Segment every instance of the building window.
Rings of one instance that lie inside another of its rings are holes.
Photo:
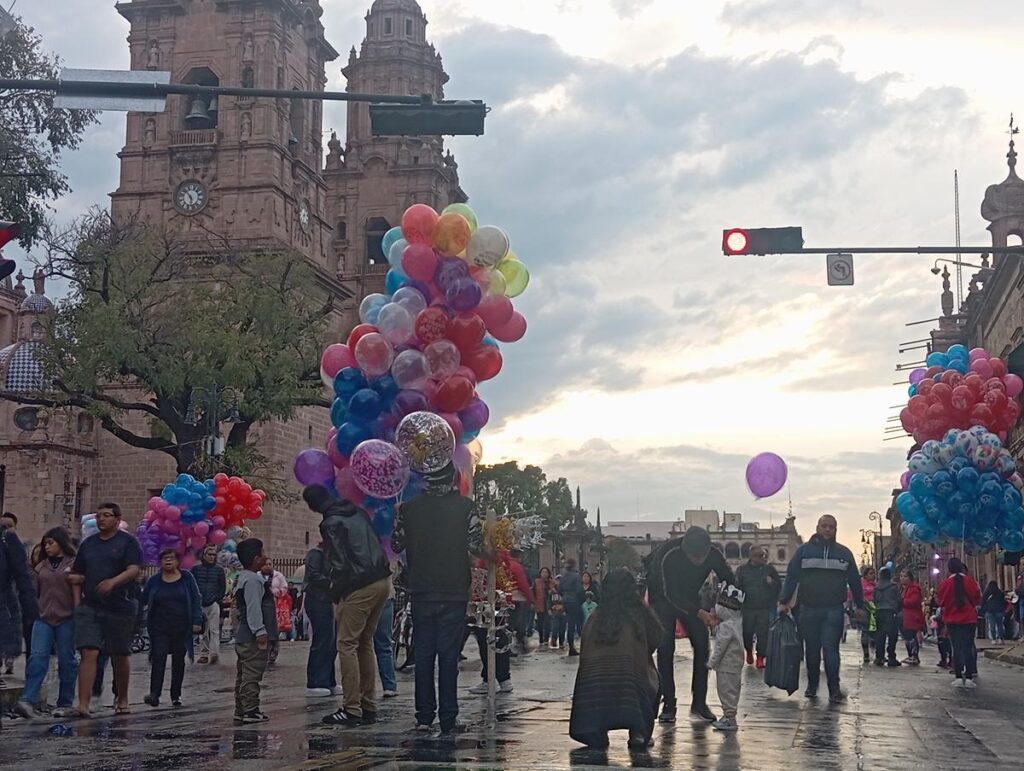
[[[345,220],[337,220],[335,231],[336,235],[336,239],[340,241],[347,241],[347,225]]]
[[[310,540],[310,535],[308,530],[306,531],[305,532],[305,546],[309,548]]]
[[[390,18],[384,18],[384,35],[388,36],[393,34],[393,20]]]
[[[26,407],[15,411],[14,416],[14,423],[21,431],[30,432],[36,430],[39,424],[39,409],[35,407]]]
[[[780,547],[777,551],[777,557],[778,561],[783,562],[787,560],[786,548]]]
[[[752,545],[753,544],[747,543],[742,544],[740,552],[741,558],[749,558]]]
[[[740,546],[734,542],[729,542],[725,544],[724,556],[728,559],[740,559]]]
[[[245,66],[242,71],[241,80],[241,84],[243,88],[254,88],[255,84],[254,69],[250,66]]]
[[[311,444],[313,441],[313,430],[312,425],[308,426],[308,440]]]
[[[94,428],[94,420],[92,416],[83,413],[78,415],[77,422],[77,429],[80,434],[87,434],[92,432]]]
[[[183,102],[185,111],[183,121],[184,128],[194,130],[211,129],[218,126],[218,102],[217,97],[193,97],[185,95]],[[191,69],[182,83],[206,86],[219,86],[219,79],[207,66]]]
[[[366,227],[366,247],[367,263],[372,265],[379,264],[386,264],[386,257],[383,253],[382,245],[383,237],[391,227],[389,222],[385,219],[380,217],[369,218]]]
[[[413,22],[410,18],[405,21],[405,36],[410,38],[413,37]]]

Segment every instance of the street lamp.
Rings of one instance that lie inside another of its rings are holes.
[[[884,517],[878,511],[873,511],[869,513],[869,520],[873,522],[878,521],[878,538],[875,550],[875,564],[877,568],[882,562],[883,540],[883,535],[882,524]]]
[[[983,269],[988,266],[974,264],[961,261],[943,258],[939,258],[935,260],[931,272],[935,275],[939,275],[942,270],[938,267],[940,262],[944,263],[948,263],[961,266],[962,267],[966,267],[978,269]]]
[[[240,397],[235,389],[214,384],[211,388],[193,387],[184,419],[185,423],[196,426],[204,424],[205,432],[202,440],[203,458],[207,461],[223,456],[225,448],[225,441],[220,435],[220,423],[236,424],[242,422],[238,407]],[[227,414],[221,418],[224,409],[225,395],[229,397]]]

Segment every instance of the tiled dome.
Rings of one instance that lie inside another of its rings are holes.
[[[422,10],[416,0],[376,0],[371,7],[371,13],[388,10],[406,10],[418,14],[422,14]]]
[[[53,310],[53,304],[49,298],[42,294],[31,294],[23,301],[20,307],[21,311],[36,313],[47,313]]]
[[[42,368],[39,361],[42,343],[38,341],[24,341],[12,344],[0,350],[0,376],[2,376],[5,390],[13,392],[30,392],[42,390],[44,381]]]

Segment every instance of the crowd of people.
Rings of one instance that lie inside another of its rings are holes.
[[[310,698],[342,696],[341,705],[321,718],[324,724],[343,728],[376,722],[378,682],[384,699],[398,695],[391,635],[395,608],[395,576],[400,570],[412,617],[411,663],[415,668],[415,732],[459,733],[457,683],[460,658],[469,636],[479,643],[481,680],[469,693],[488,694],[487,633],[471,613],[471,570],[493,561],[509,576],[511,610],[499,628],[494,663],[498,693],[512,693],[511,659],[528,651],[535,635],[539,652],[561,651],[579,659],[569,730],[573,738],[592,747],[607,747],[609,730],[628,730],[631,749],[649,745],[656,722],[673,723],[678,718],[673,657],[678,636],[685,636],[693,650],[689,718],[723,731],[736,731],[743,666],[766,668],[771,624],[779,615],[793,614],[804,648],[807,699],[817,698],[823,663],[830,703],[847,698],[840,682],[840,645],[849,625],[859,631],[865,664],[894,667],[920,664],[922,638],[934,631],[942,666],[955,672],[955,687],[974,688],[977,674],[976,628],[979,609],[984,613],[990,638],[1003,639],[1006,596],[993,581],[983,592],[958,559],[949,559],[948,576],[927,599],[909,569],[894,578],[890,567],[857,569],[853,554],[836,540],[836,518],[821,516],[814,535],[792,556],[784,583],[759,546],[734,573],[703,528],[693,528],[656,548],[646,559],[646,592],[629,569],[613,569],[602,581],[568,557],[557,571],[545,566],[534,575],[523,566],[521,552],[485,547],[477,507],[457,491],[453,467],[426,476],[424,492],[399,508],[389,554],[363,511],[320,486],[306,487],[302,495],[310,509],[321,514],[321,541],[306,553],[301,593],[276,570],[260,539],[250,537],[237,544],[238,574],[229,578],[211,544],[191,570],[183,570],[178,552],[167,548],[159,554],[159,570],[142,583],[142,555],[137,540],[124,529],[119,505],[105,502],[97,511],[98,533],[76,544],[64,528],[51,528],[28,554],[16,534],[17,518],[9,514],[0,528],[0,612],[0,649],[6,665],[28,641],[24,691],[16,711],[26,718],[37,718],[40,693],[55,653],[59,686],[54,717],[89,718],[109,660],[117,714],[128,714],[129,658],[137,624],[144,619],[151,666],[146,705],[158,707],[164,695],[167,659],[171,658],[170,704],[182,705],[186,658],[208,666],[219,663],[222,623],[229,623],[236,656],[235,721],[239,724],[262,722],[261,679],[277,658],[281,636],[309,639],[305,694]],[[714,671],[721,717],[708,706],[709,673]],[[908,656],[900,662],[895,651],[901,636]]]

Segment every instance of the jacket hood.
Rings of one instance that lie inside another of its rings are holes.
[[[729,608],[721,604],[716,604],[715,609],[715,614],[721,621],[726,622],[734,619],[741,618],[742,614],[741,610]]]
[[[362,510],[355,506],[351,501],[340,499],[329,504],[323,514],[324,519],[333,516],[350,517],[359,514],[363,514]]]
[[[435,497],[440,497],[445,495],[449,492],[454,489],[455,481],[455,468],[453,463],[449,463],[443,468],[437,471],[425,473],[423,477],[425,485],[424,494]]]

